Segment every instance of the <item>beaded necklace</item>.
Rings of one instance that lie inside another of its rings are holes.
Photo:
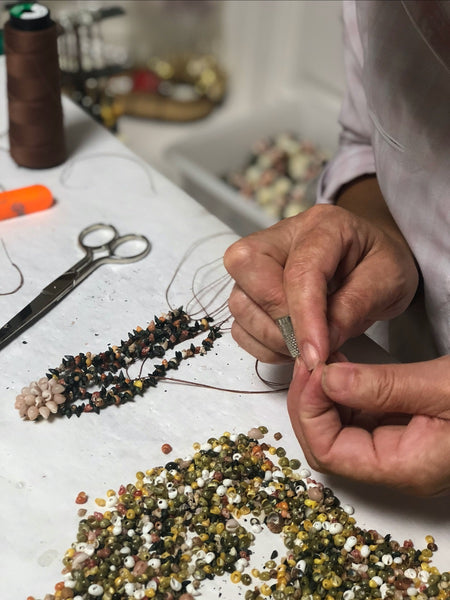
[[[66,355],[58,368],[50,368],[46,375],[23,389],[16,399],[15,406],[24,420],[34,420],[40,417],[48,419],[51,414],[70,417],[92,412],[99,414],[100,410],[113,405],[120,405],[133,400],[138,395],[142,395],[148,388],[156,386],[158,382],[165,377],[168,370],[177,368],[183,360],[198,354],[203,355],[211,349],[215,340],[221,336],[220,327],[211,325],[212,317],[206,316],[193,322],[191,318],[181,307],[154,319],[145,329],[138,327],[119,345],[112,345],[104,352],[97,354],[81,353],[76,356]],[[206,331],[209,335],[196,347],[192,342],[187,349],[176,351],[174,356],[168,360],[164,358],[167,350]],[[161,363],[155,366],[153,372],[142,377],[142,372],[145,360],[161,357]],[[132,379],[128,373],[129,366],[141,359],[142,362],[138,376]],[[100,390],[90,392],[88,388],[100,385]]]

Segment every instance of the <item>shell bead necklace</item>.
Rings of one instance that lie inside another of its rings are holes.
[[[112,345],[104,352],[97,354],[89,353],[81,353],[76,356],[66,355],[58,368],[50,368],[47,375],[23,388],[20,394],[16,397],[15,406],[24,420],[35,420],[40,417],[46,419],[52,414],[69,417],[91,412],[97,413],[111,405],[120,405],[133,400],[138,395],[142,395],[148,388],[156,386],[158,382],[165,377],[168,370],[177,368],[182,361],[198,354],[203,355],[211,349],[215,340],[221,336],[220,327],[211,325],[212,317],[206,316],[193,322],[191,318],[183,309],[179,308],[154,319],[145,329],[138,327],[119,345]],[[176,351],[174,356],[168,360],[164,358],[167,350],[204,332],[208,332],[207,337],[196,347],[192,342],[189,347],[181,351]],[[152,373],[142,376],[142,371],[145,361],[154,358],[162,358],[161,363],[156,365]],[[128,373],[128,368],[137,361],[142,361],[138,377],[131,378]],[[100,386],[100,390],[88,391],[92,386]]]

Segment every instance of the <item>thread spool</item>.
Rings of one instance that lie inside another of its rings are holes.
[[[18,165],[34,169],[49,168],[64,162],[66,155],[61,98],[60,75],[57,46],[57,25],[51,20],[49,11],[45,6],[32,2],[17,4],[10,9],[10,20],[4,25],[4,39],[7,73],[10,154]]]

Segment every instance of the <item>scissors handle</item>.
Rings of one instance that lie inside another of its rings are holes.
[[[114,226],[102,223],[98,223],[87,227],[80,232],[78,239],[80,246],[85,250],[86,254],[85,260],[81,260],[80,276],[83,271],[85,266],[89,273],[97,267],[105,263],[118,263],[122,264],[135,262],[143,258],[150,252],[151,246],[149,240],[145,236],[138,234],[128,234],[120,236]],[[129,242],[137,242],[143,245],[143,250],[131,254],[122,256],[117,253],[117,249]],[[96,244],[91,244],[87,242],[87,238],[92,232],[101,231],[103,235],[107,236],[106,240]],[[95,258],[96,253],[106,252],[103,256]]]
[[[119,238],[119,234],[117,230],[113,225],[101,223],[95,223],[85,228],[79,233],[78,240],[79,245],[86,251],[89,249],[93,251],[96,250],[100,251],[102,250],[106,251],[109,250],[109,245],[115,240]],[[88,243],[86,240],[88,236],[96,231],[100,231],[106,236],[106,240],[98,244]]]

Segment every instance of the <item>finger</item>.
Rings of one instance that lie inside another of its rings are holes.
[[[311,375],[305,386],[301,380],[292,385],[289,394],[298,392],[297,383],[302,386],[301,399],[293,416],[296,418],[295,430],[309,463],[318,471],[332,473],[353,479],[371,482],[381,482],[393,485],[397,485],[397,475],[390,470],[391,461],[380,461],[376,451],[372,434],[364,429],[356,427],[343,427],[337,406],[325,396],[321,387],[321,373],[322,369],[320,365]],[[377,429],[377,438],[387,455],[397,456],[398,439],[405,428],[386,428]]]
[[[262,232],[258,232],[236,242],[226,250],[224,257],[224,266],[242,290],[274,320],[286,315],[288,307],[283,286],[283,271],[285,262],[289,252],[290,244],[289,236],[279,234],[280,227],[276,225]]]
[[[323,369],[322,386],[325,394],[331,399],[352,408],[362,408],[385,413],[424,414],[450,419],[450,355],[433,360],[419,363],[378,365],[366,365],[351,363],[329,364]]]
[[[316,206],[303,214],[303,220],[297,229],[284,270],[284,283],[289,309],[301,354],[310,370],[327,359],[330,352],[328,314],[328,298],[330,287],[334,288],[339,284],[339,280],[352,270],[358,263],[364,250],[364,246],[348,225],[354,218],[340,207]]]
[[[448,492],[450,485],[447,455],[450,450],[449,426],[446,420],[416,415],[407,426],[377,426],[372,433],[358,427],[344,427],[340,421],[336,406],[323,392],[321,385],[321,373],[326,367],[319,366],[307,379],[294,376],[288,398],[293,426],[308,461],[317,471],[330,472],[352,479],[396,487],[417,495],[429,496]]]
[[[298,440],[308,463],[312,468],[318,470],[319,466],[314,457],[311,453],[304,434],[301,422],[298,415],[303,391],[311,375],[302,359],[296,359],[292,377],[287,397],[287,409],[294,432]]]
[[[258,305],[236,284],[231,293],[228,302],[229,308],[235,320],[239,327],[235,327],[235,332],[243,343],[248,336],[263,346],[266,346],[267,350],[275,355],[283,355],[290,356],[280,331],[276,324],[262,308]]]
[[[273,351],[258,340],[252,336],[235,321],[234,321],[231,328],[231,335],[238,345],[261,362],[271,364],[279,364],[293,361],[290,355],[278,353]]]
[[[328,319],[330,326],[330,338],[331,350],[337,349],[348,339],[361,334],[377,320],[383,320],[392,318],[405,310],[413,297],[417,281],[417,271],[413,265],[396,264],[391,255],[373,251],[368,254],[352,271],[348,273],[328,299]],[[405,276],[405,272],[410,271],[410,275]],[[385,273],[389,273],[388,279]]]

